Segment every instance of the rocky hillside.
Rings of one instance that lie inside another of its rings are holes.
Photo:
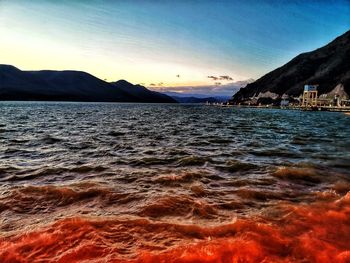
[[[256,81],[239,90],[233,97],[231,101],[233,104],[247,101],[252,97],[259,98],[279,99],[283,95],[298,96],[302,93],[304,84],[318,84],[319,94],[327,93],[331,91],[339,84],[343,85],[346,92],[350,95],[350,31],[347,31],[346,33],[338,37],[330,43],[325,46],[311,52],[303,53],[299,55],[286,64],[281,67],[276,69],[265,75]]]

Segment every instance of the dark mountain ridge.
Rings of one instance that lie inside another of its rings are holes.
[[[139,85],[134,85],[124,80],[111,83],[106,82],[86,72],[69,70],[59,71],[50,70],[32,71],[22,71],[15,67],[10,65],[0,65],[0,100],[22,100],[26,101],[30,100],[39,101],[75,101],[98,102],[141,102],[164,103],[176,103],[176,101],[170,97],[147,89]]]
[[[303,92],[303,88],[305,84],[318,85],[319,94],[323,94],[331,91],[339,84],[343,85],[346,92],[350,95],[350,31],[346,32],[325,46],[310,52],[303,53],[297,56],[283,66],[276,69],[265,75],[256,81],[239,90],[232,98],[233,103],[243,102],[252,97],[264,96],[263,94],[267,92],[273,93],[276,96],[280,97],[285,94],[291,96],[298,96]]]
[[[166,95],[155,91],[149,90],[143,86],[139,85],[134,85],[130,83],[125,80],[120,80],[115,82],[111,82],[111,84],[118,88],[119,88],[119,90],[124,92],[127,94],[131,95],[136,98],[145,102],[162,102],[166,101],[167,103],[170,98],[175,101],[174,99],[169,96]]]
[[[215,103],[228,102],[226,101],[230,98],[224,97],[202,97],[200,98],[192,96],[187,97],[171,96],[174,99],[179,103],[198,103],[202,104],[207,103]]]

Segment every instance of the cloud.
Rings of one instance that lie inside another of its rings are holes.
[[[227,75],[216,76],[210,75],[212,76],[208,76],[207,78],[212,79],[214,81],[222,80],[225,81],[233,81],[233,78]]]
[[[165,84],[162,82],[158,83],[151,83],[147,86],[152,87],[161,87]]]
[[[219,78],[214,76],[209,76],[207,77],[215,81],[219,80]]]
[[[233,78],[227,75],[222,75],[224,76],[220,76],[219,79],[222,80],[232,81],[233,79]]]
[[[185,96],[187,93],[187,96],[195,94],[197,95],[208,96],[231,96],[237,92],[241,87],[245,87],[248,83],[250,83],[254,81],[253,79],[249,79],[245,80],[233,82],[223,84],[219,82],[222,85],[214,85],[192,86],[187,86],[167,87],[155,88],[154,90],[156,91],[168,93],[174,92],[179,93]]]

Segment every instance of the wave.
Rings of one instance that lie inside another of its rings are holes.
[[[58,143],[62,141],[62,139],[55,137],[51,135],[46,135],[46,136],[42,138],[42,142],[46,144],[50,144],[49,145]]]
[[[62,209],[62,207],[89,201],[96,199],[100,204],[107,206],[112,203],[122,203],[131,202],[139,198],[138,196],[125,193],[117,193],[106,187],[104,187],[95,183],[81,183],[77,184],[64,186],[54,186],[50,185],[46,186],[31,186],[17,187],[10,190],[8,194],[0,198],[0,213],[6,210],[9,210],[16,213],[31,214],[44,213]]]
[[[303,156],[300,152],[295,150],[287,149],[273,148],[275,149],[259,149],[247,151],[251,154],[260,157],[277,157],[290,158],[299,159],[303,158]]]
[[[186,225],[173,222],[157,222],[144,219],[131,218],[127,219],[115,218],[96,219],[92,218],[72,218],[60,220],[44,228],[10,237],[0,239],[0,261],[5,263],[10,262],[67,262],[98,261],[140,263],[155,262],[184,263],[207,262],[327,262],[349,262],[350,258],[350,191],[347,194],[334,200],[325,202],[316,202],[309,205],[303,205],[281,204],[278,210],[263,217],[238,219],[226,224],[216,225]]]
[[[187,171],[183,171],[179,173],[177,173],[163,174],[158,176],[153,179],[152,180],[153,183],[156,183],[164,185],[177,185],[180,183],[190,183],[194,181],[199,180],[207,174],[203,172]]]
[[[134,166],[145,166],[160,165],[164,165],[173,163],[178,159],[174,158],[166,158],[148,157],[143,157],[145,158],[140,158],[126,162],[128,164]]]
[[[285,198],[289,196],[285,193],[271,191],[265,190],[260,190],[244,188],[242,188],[238,190],[234,193],[245,200],[252,200],[267,201],[273,199],[283,200]]]
[[[222,144],[227,145],[231,143],[233,141],[229,139],[226,139],[218,137],[219,138],[214,138],[209,140],[210,143],[217,144]]]
[[[181,158],[177,163],[178,166],[194,166],[198,165],[200,166],[212,161],[212,159],[208,157],[200,156],[189,156],[187,157]]]
[[[216,168],[220,170],[227,171],[232,173],[242,171],[247,171],[258,168],[258,166],[254,164],[250,163],[241,162],[237,160],[230,160],[226,162],[225,165],[217,165]]]
[[[272,175],[281,179],[285,179],[295,181],[306,181],[312,183],[318,183],[322,182],[322,178],[319,170],[314,169],[316,168],[308,167],[303,167],[305,168],[299,167],[279,167]]]
[[[208,219],[215,218],[218,212],[213,206],[202,200],[197,200],[187,195],[166,195],[162,196],[153,198],[150,202],[146,203],[142,206],[141,210],[137,215],[144,217],[156,218],[169,217],[169,216],[176,217],[182,217],[194,219],[195,218],[201,218]]]
[[[107,134],[113,137],[118,137],[123,136],[127,133],[124,132],[116,131],[111,131]]]
[[[169,165],[173,164],[176,166],[201,166],[207,163],[208,162],[212,162],[212,159],[208,157],[202,156],[194,156],[178,157],[174,156],[176,157],[163,158],[155,157],[146,157],[135,159],[124,163],[134,166],[143,166],[164,165]]]
[[[1,179],[1,181],[21,181],[30,180],[41,177],[51,175],[57,175],[73,173],[79,174],[92,173],[100,173],[109,169],[104,166],[99,165],[95,166],[87,165],[80,165],[82,166],[62,167],[57,167],[45,166],[39,169],[33,170],[22,170],[18,168],[3,168],[6,173],[7,171],[8,176]],[[3,170],[0,168],[0,172]]]

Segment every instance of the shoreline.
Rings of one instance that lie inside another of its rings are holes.
[[[292,110],[311,111],[321,111],[340,112],[349,112],[350,114],[350,107],[332,107],[326,106],[314,107],[310,107],[290,106],[280,106],[262,105],[258,105],[254,106],[250,105],[235,105],[215,104],[205,104],[208,106],[224,107],[243,108],[250,108],[269,109],[275,109]]]

